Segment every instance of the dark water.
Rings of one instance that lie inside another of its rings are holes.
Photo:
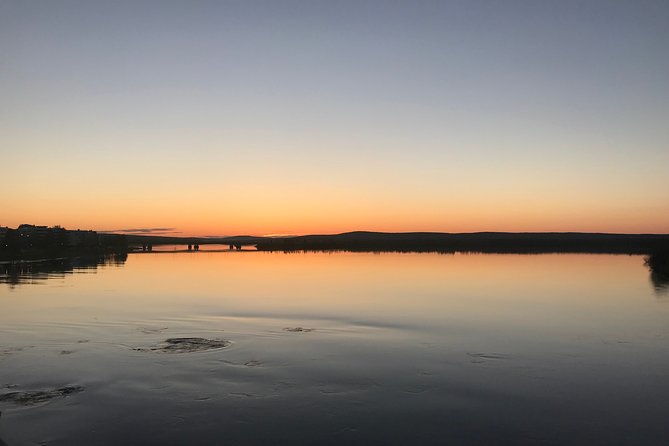
[[[414,444],[500,444],[669,445],[669,296],[664,282],[652,278],[641,257],[597,255],[482,255],[217,252],[179,253],[159,252],[76,264],[0,270],[0,437],[9,445],[47,445]]]

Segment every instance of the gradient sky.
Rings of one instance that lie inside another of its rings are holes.
[[[329,233],[363,229],[391,231],[580,231],[669,233],[669,1],[302,1],[0,1],[0,226],[30,223],[102,230],[130,228],[173,228],[176,233],[192,235]]]

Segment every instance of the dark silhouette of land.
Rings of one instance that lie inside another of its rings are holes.
[[[154,245],[181,244],[194,250],[198,249],[199,245],[222,244],[238,249],[243,246],[252,246],[261,251],[324,251],[383,252],[445,252],[520,253],[581,253],[650,254],[669,251],[669,234],[555,233],[551,232],[533,233],[486,232],[472,233],[448,233],[426,232],[390,233],[361,231],[330,235],[311,235],[288,237],[257,237],[248,235],[228,237],[177,237],[142,235],[126,235],[66,230],[59,227],[50,228],[30,225],[21,225],[18,229],[0,228],[5,230],[0,234],[0,259],[41,256],[45,258],[54,258],[61,254],[129,252],[139,250],[150,251]]]
[[[385,251],[408,252],[445,252],[518,253],[600,253],[623,254],[651,254],[655,252],[669,250],[669,235],[641,234],[571,233],[516,233],[494,232],[466,233],[444,233],[428,232],[394,233],[366,232],[361,231],[332,235],[312,235],[284,238],[264,238],[256,243],[257,249],[265,251],[320,251],[327,250],[384,252]]]
[[[251,246],[260,251],[300,252],[307,251],[394,252],[426,252],[449,253],[459,252],[536,254],[545,253],[589,253],[646,255],[646,264],[652,272],[654,284],[664,287],[669,283],[669,234],[550,233],[517,233],[495,232],[463,233],[414,232],[408,233],[390,233],[358,231],[333,235],[310,235],[290,237],[257,237],[248,235],[228,237],[178,237],[97,233],[93,231],[69,230],[59,227],[22,225],[15,229],[0,228],[0,259],[4,264],[28,261],[78,258],[93,265],[105,262],[109,255],[123,255],[129,252],[142,251],[151,252],[154,245],[183,245],[185,250],[199,251],[200,245],[222,244],[228,245],[230,250],[239,250],[244,246]],[[64,269],[62,264],[5,268],[4,275],[9,277],[22,275],[25,268],[42,268],[68,271],[72,261],[67,261]]]
[[[645,262],[651,273],[650,277],[653,284],[657,291],[666,292],[669,288],[669,251],[660,251],[646,257]]]
[[[68,230],[58,226],[52,227],[23,224],[15,229],[0,227],[0,260],[29,260],[87,256],[94,257],[105,254],[122,253],[128,253],[128,246],[126,236],[115,234],[101,234],[94,231],[84,230]]]

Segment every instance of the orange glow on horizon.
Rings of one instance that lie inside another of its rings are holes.
[[[483,218],[474,219],[452,218],[449,223],[435,223],[426,219],[413,221],[399,220],[385,222],[370,220],[366,223],[344,218],[328,221],[318,218],[307,219],[303,222],[284,222],[279,218],[275,224],[270,220],[255,220],[245,221],[240,218],[232,221],[208,221],[200,218],[193,221],[169,219],[161,220],[143,220],[133,224],[121,219],[111,219],[102,221],[84,217],[48,218],[36,216],[0,222],[0,226],[16,227],[22,223],[52,226],[59,225],[69,229],[77,229],[141,234],[143,231],[125,231],[129,229],[160,229],[155,231],[145,231],[146,234],[183,237],[189,236],[200,237],[241,235],[262,236],[295,236],[313,234],[336,234],[357,231],[386,232],[433,232],[456,233],[487,232],[577,232],[645,234],[669,234],[669,225],[645,221],[640,217],[631,222],[627,221],[623,222],[605,216],[596,220],[576,222],[535,218],[519,219],[505,219]]]
[[[85,190],[66,188],[58,196],[46,197],[35,192],[27,197],[4,198],[0,226],[15,227],[23,223],[103,231],[139,228],[163,228],[161,235],[188,236],[266,235],[271,234],[332,234],[353,231],[410,232],[556,232],[669,233],[669,202],[661,200],[664,191],[656,188],[654,194],[646,193],[644,201],[637,200],[643,190],[622,191],[612,201],[607,191],[578,194],[576,190],[536,191],[517,185],[506,184],[499,193],[493,195],[489,189],[472,187],[462,195],[456,190],[442,195],[436,187],[423,193],[409,192],[396,186],[387,190],[368,189],[360,192],[321,186],[279,184],[273,189],[267,183],[254,183],[252,178],[226,188],[198,184],[182,188],[173,186],[165,190],[153,185],[143,189]]]

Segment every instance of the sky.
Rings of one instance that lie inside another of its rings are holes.
[[[130,229],[187,235],[339,233],[354,230],[470,232],[477,231],[579,231],[669,234],[669,1],[594,1],[362,1],[0,1],[0,191],[0,227],[28,223],[100,230]]]

